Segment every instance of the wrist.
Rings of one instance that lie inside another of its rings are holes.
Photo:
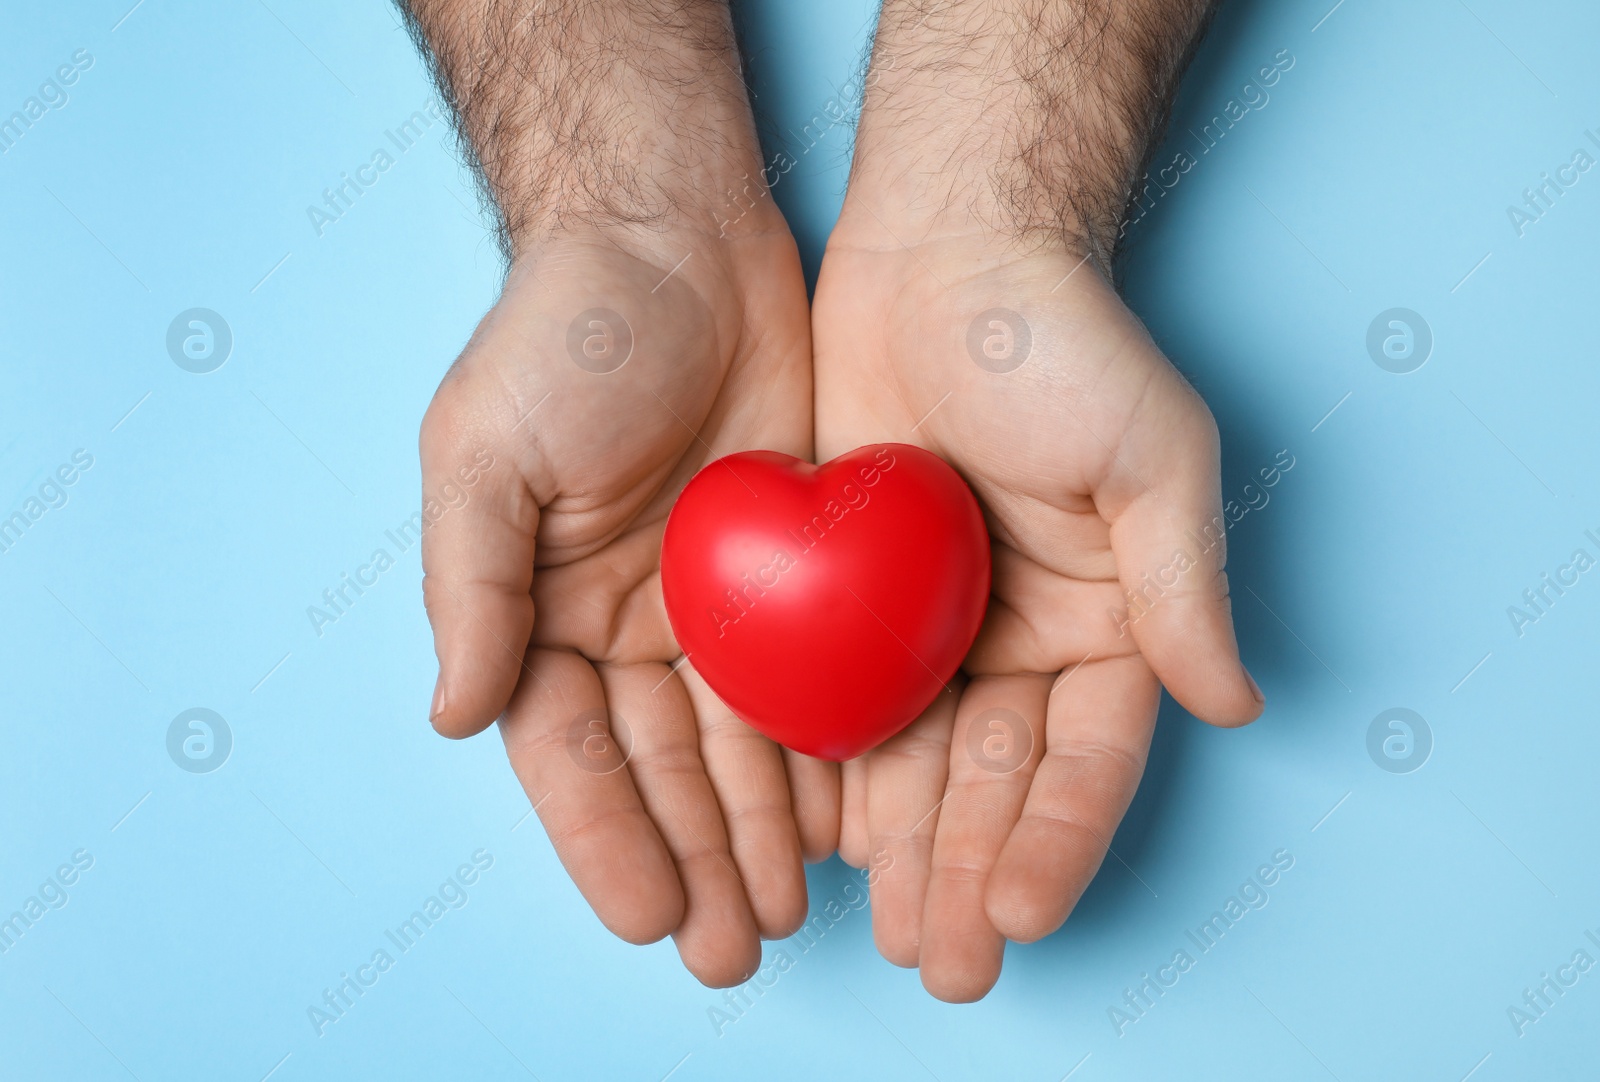
[[[719,213],[731,197],[760,178],[760,153],[743,83],[726,0],[626,0],[605,4],[574,0],[517,0],[493,4],[475,0],[412,0],[402,5],[421,44],[428,46],[433,72],[457,119],[462,148],[497,212],[501,245],[509,259],[549,235],[595,229],[718,228]]]
[[[776,226],[757,228],[754,213],[720,236],[717,227],[677,217],[659,224],[566,220],[528,235],[510,254],[502,295],[537,298],[540,305],[578,295],[589,298],[576,307],[610,306],[628,311],[666,301],[682,310],[692,296],[720,318],[794,302],[806,314],[806,296],[794,242],[780,214],[774,211]],[[785,273],[792,269],[795,292],[790,298]],[[775,291],[774,281],[786,283]]]
[[[885,0],[866,85],[850,187],[861,203],[910,242],[919,236],[979,231],[1024,245],[1083,251],[1109,263],[1142,162],[1164,125],[1171,94],[1211,10],[1211,0],[1125,0],[1108,9],[1087,0],[951,0],[930,14],[917,0]]]
[[[782,220],[768,194],[753,133],[748,148],[733,145],[745,134],[735,124],[719,133],[702,129],[691,139],[667,145],[647,132],[635,130],[630,137],[619,135],[608,156],[600,160],[584,155],[555,163],[547,157],[544,167],[503,178],[490,189],[503,223],[503,246],[511,259],[551,237],[574,234],[610,236],[625,246],[655,246],[679,235],[723,239],[782,228]],[[712,141],[720,144],[713,153],[704,153]]]

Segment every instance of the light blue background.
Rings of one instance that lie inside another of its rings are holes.
[[[1594,5],[1473,0],[1239,2],[1225,11],[1192,70],[1158,166],[1186,148],[1200,160],[1134,230],[1125,277],[1131,302],[1220,419],[1230,500],[1282,449],[1296,465],[1229,534],[1242,649],[1271,704],[1257,726],[1223,733],[1165,709],[1144,784],[1103,871],[1062,933],[1009,953],[1001,983],[980,1005],[943,1006],[872,951],[868,913],[852,911],[809,952],[782,943],[796,964],[720,1037],[707,1012],[723,1000],[684,973],[669,943],[633,949],[604,933],[563,873],[491,735],[460,744],[438,739],[424,717],[435,671],[414,548],[319,639],[304,611],[418,508],[417,426],[437,379],[497,292],[499,261],[440,124],[319,238],[305,210],[433,94],[406,37],[384,5],[339,10],[299,0],[176,3],[115,0],[13,11],[0,48],[0,117],[81,47],[95,58],[75,87],[0,159],[0,515],[8,515],[80,447],[95,464],[0,560],[4,709],[0,716],[0,918],[22,904],[78,848],[95,859],[69,896],[0,957],[0,1078],[544,1078],[1060,1078],[1515,1079],[1592,1074],[1600,970],[1587,975],[1519,1038],[1506,1011],[1600,928],[1595,845],[1600,574],[1587,575],[1519,638],[1505,611],[1600,529],[1595,302],[1600,173],[1588,174],[1519,238],[1505,211],[1600,128]],[[757,100],[776,149],[848,85],[872,22],[867,0],[759,1],[745,11]],[[494,864],[441,922],[320,1038],[306,1011],[479,848]],[[1106,1013],[1280,847],[1295,864],[1237,927],[1120,1037]],[[849,130],[834,127],[777,191],[813,270],[842,189]],[[168,359],[163,336],[175,313],[199,305],[224,314],[235,343],[222,369],[194,376]],[[1421,312],[1436,338],[1424,368],[1393,376],[1367,356],[1367,324],[1392,306]],[[1396,705],[1426,717],[1436,745],[1420,771],[1391,775],[1367,756],[1368,722]],[[195,705],[226,717],[235,747],[216,773],[183,773],[166,754],[167,724]],[[1191,135],[1283,48],[1296,59],[1262,107],[1204,155]],[[814,909],[856,874],[835,861],[810,871]]]

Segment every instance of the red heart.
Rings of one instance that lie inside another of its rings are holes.
[[[840,761],[866,752],[910,723],[937,697],[958,668],[981,626],[991,584],[988,535],[977,502],[958,474],[933,453],[905,444],[883,444],[860,448],[818,467],[784,454],[762,450],[735,454],[710,463],[690,481],[671,512],[664,534],[661,568],[665,606],[678,643],[708,685],[738,717],[784,746],[819,758]]]

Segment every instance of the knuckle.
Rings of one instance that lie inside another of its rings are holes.
[[[948,884],[958,886],[981,887],[985,884],[992,867],[992,858],[988,855],[975,852],[950,853],[939,861],[934,870],[934,876]]]
[[[1048,750],[1047,754],[1067,763],[1076,780],[1103,778],[1110,784],[1126,783],[1141,776],[1146,762],[1146,751],[1097,741],[1072,741]]]
[[[685,881],[692,880],[702,875],[719,879],[738,879],[731,864],[731,856],[723,838],[709,837],[704,841],[693,840],[679,852],[673,855]],[[669,849],[673,848],[670,838]]]
[[[635,728],[634,738],[636,742],[632,762],[635,773],[662,787],[692,784],[705,776],[705,768],[692,735],[687,737],[677,736],[660,731],[645,718]]]
[[[502,737],[509,755],[529,761],[559,761],[565,757],[568,740],[567,735],[554,726],[543,724],[523,710],[514,708],[507,711],[507,724],[502,726]]]
[[[699,725],[702,744],[726,741],[741,747],[745,747],[762,739],[758,733],[735,715],[719,710],[700,720]]]
[[[870,847],[874,853],[889,853],[894,859],[894,864],[904,860],[919,861],[932,853],[936,832],[936,824],[931,816],[928,822],[912,828],[879,831],[871,834]]]
[[[875,759],[881,759],[887,762],[898,761],[910,764],[942,763],[948,758],[950,743],[948,737],[942,738],[909,729],[882,747],[875,755]]]
[[[589,815],[567,818],[554,823],[545,820],[547,832],[553,847],[559,854],[569,854],[590,844],[612,844],[618,833],[631,826],[635,815],[641,814],[635,808],[619,805],[606,808]]]
[[[773,851],[778,848],[773,842],[781,840],[785,832],[793,826],[788,803],[758,799],[747,803],[737,803],[730,801],[723,811],[724,820],[730,836],[762,843],[759,847],[765,851]]]

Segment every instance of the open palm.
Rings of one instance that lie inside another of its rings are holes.
[[[841,853],[850,863],[888,865],[873,887],[874,934],[881,953],[896,964],[920,967],[924,984],[938,997],[961,1002],[982,997],[998,978],[1005,939],[1032,941],[1060,927],[1098,867],[1141,776],[1163,685],[1196,716],[1220,725],[1242,725],[1260,713],[1261,697],[1239,661],[1231,623],[1221,535],[1218,436],[1205,404],[1168,363],[1092,262],[1065,250],[1008,251],[976,233],[917,239],[908,246],[874,214],[847,210],[825,256],[813,313],[819,460],[871,441],[911,441],[939,453],[964,475],[985,508],[994,558],[992,597],[983,630],[963,666],[964,678],[903,733],[844,769]]]
[[[802,856],[818,860],[834,849],[839,786],[835,767],[783,751],[733,717],[680,658],[662,604],[658,565],[662,530],[673,499],[697,469],[719,456],[759,446],[803,456],[810,452],[810,348],[804,288],[792,240],[779,222],[730,241],[691,231],[556,237],[519,256],[502,294],[438,389],[420,436],[425,490],[438,510],[424,536],[424,592],[441,668],[432,721],[446,736],[471,736],[499,718],[509,758],[568,872],[607,928],[639,944],[673,934],[686,966],[707,984],[726,985],[746,979],[759,962],[759,938],[790,934],[806,912]]]

